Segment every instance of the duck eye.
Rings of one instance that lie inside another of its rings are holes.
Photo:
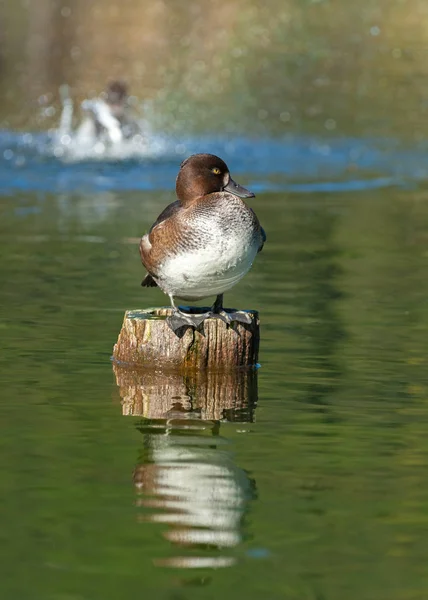
[[[221,172],[219,168],[218,167],[214,167],[212,170],[212,171],[215,175],[219,175]]]

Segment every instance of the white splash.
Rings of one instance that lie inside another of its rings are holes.
[[[72,124],[75,119],[73,102],[69,94],[68,86],[64,85],[59,89],[62,101],[62,110],[58,127],[51,132],[50,153],[66,162],[76,162],[84,160],[124,160],[132,158],[155,158],[163,155],[170,149],[170,145],[164,136],[153,133],[150,123],[151,106],[148,101],[141,107],[145,117],[134,117],[124,125],[115,117],[107,103],[101,98],[85,99],[81,105],[83,118],[74,129]]]

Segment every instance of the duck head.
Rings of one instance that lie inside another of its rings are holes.
[[[209,194],[224,191],[243,198],[255,197],[255,194],[237,183],[231,178],[229,170],[225,162],[217,156],[210,154],[196,154],[191,156],[182,162],[176,181],[176,190],[177,196],[181,203],[185,204]]]
[[[107,104],[113,105],[117,105],[124,104],[128,97],[128,86],[124,81],[120,80],[113,80],[108,83],[106,90],[104,94],[105,98]]]

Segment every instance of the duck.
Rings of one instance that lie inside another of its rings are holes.
[[[106,89],[99,98],[82,101],[82,108],[86,116],[86,126],[91,123],[93,130],[93,136],[98,139],[106,141],[113,144],[121,142],[126,139],[130,139],[141,130],[130,110],[128,84],[122,80],[114,80],[109,82]]]
[[[254,198],[255,194],[233,180],[228,167],[222,159],[213,154],[201,153],[192,155],[182,162],[176,180],[176,200],[165,208],[147,233],[141,239],[139,247],[141,261],[148,273],[140,284],[144,287],[158,287],[169,297],[173,312],[167,319],[168,325],[177,334],[182,327],[192,327],[196,329],[207,318],[218,318],[230,325],[234,321],[249,323],[251,318],[247,312],[223,309],[223,295],[242,279],[250,269],[257,254],[261,251],[266,240],[266,235],[254,211],[246,203],[243,199]],[[216,297],[212,308],[203,314],[191,314],[176,306],[175,298],[193,302],[210,296]]]
[[[72,132],[72,125],[74,108],[68,85],[62,85],[60,91],[63,107],[58,131],[60,137],[65,134],[72,135],[77,144],[84,145],[93,144],[100,142],[110,145],[120,144],[124,140],[130,139],[141,132],[139,125],[129,106],[129,93],[127,83],[122,80],[113,80],[108,83],[104,92],[98,98],[86,99],[82,102],[83,118],[76,130]]]

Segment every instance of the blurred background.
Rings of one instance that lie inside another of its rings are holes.
[[[12,2],[0,2],[0,71],[2,86],[0,122],[3,127],[44,129],[56,123],[59,109],[58,87],[67,82],[78,100],[100,93],[109,78],[126,78],[135,97],[152,102],[156,116],[163,127],[183,132],[198,131],[280,135],[290,132],[308,132],[363,136],[396,135],[411,141],[422,139],[426,131],[426,116],[428,108],[427,65],[428,6],[424,0],[366,0],[356,3],[333,0],[294,0],[260,3],[243,0],[210,2],[206,0],[182,3],[174,0],[123,0],[119,3],[114,0],[47,0]]]
[[[300,600],[425,600],[428,595],[427,559],[428,375],[426,344],[428,329],[428,129],[428,3],[424,0],[269,0],[185,1],[162,0],[0,0],[0,391],[0,478],[3,522],[0,530],[1,596],[10,600],[126,600],[142,594],[161,600],[261,598]],[[213,152],[225,159],[234,178],[257,194],[250,202],[267,233],[267,242],[249,274],[225,297],[225,305],[261,311],[260,368],[249,377],[191,378],[131,374],[109,361],[126,309],[165,305],[168,301],[158,289],[142,289],[138,242],[164,207],[175,199],[175,179],[181,160],[193,152]],[[129,83],[129,104],[141,129],[131,140],[106,139],[87,146],[74,134],[85,117],[81,102],[97,102],[108,82],[116,78]],[[70,99],[75,106],[69,128],[61,120]]]

